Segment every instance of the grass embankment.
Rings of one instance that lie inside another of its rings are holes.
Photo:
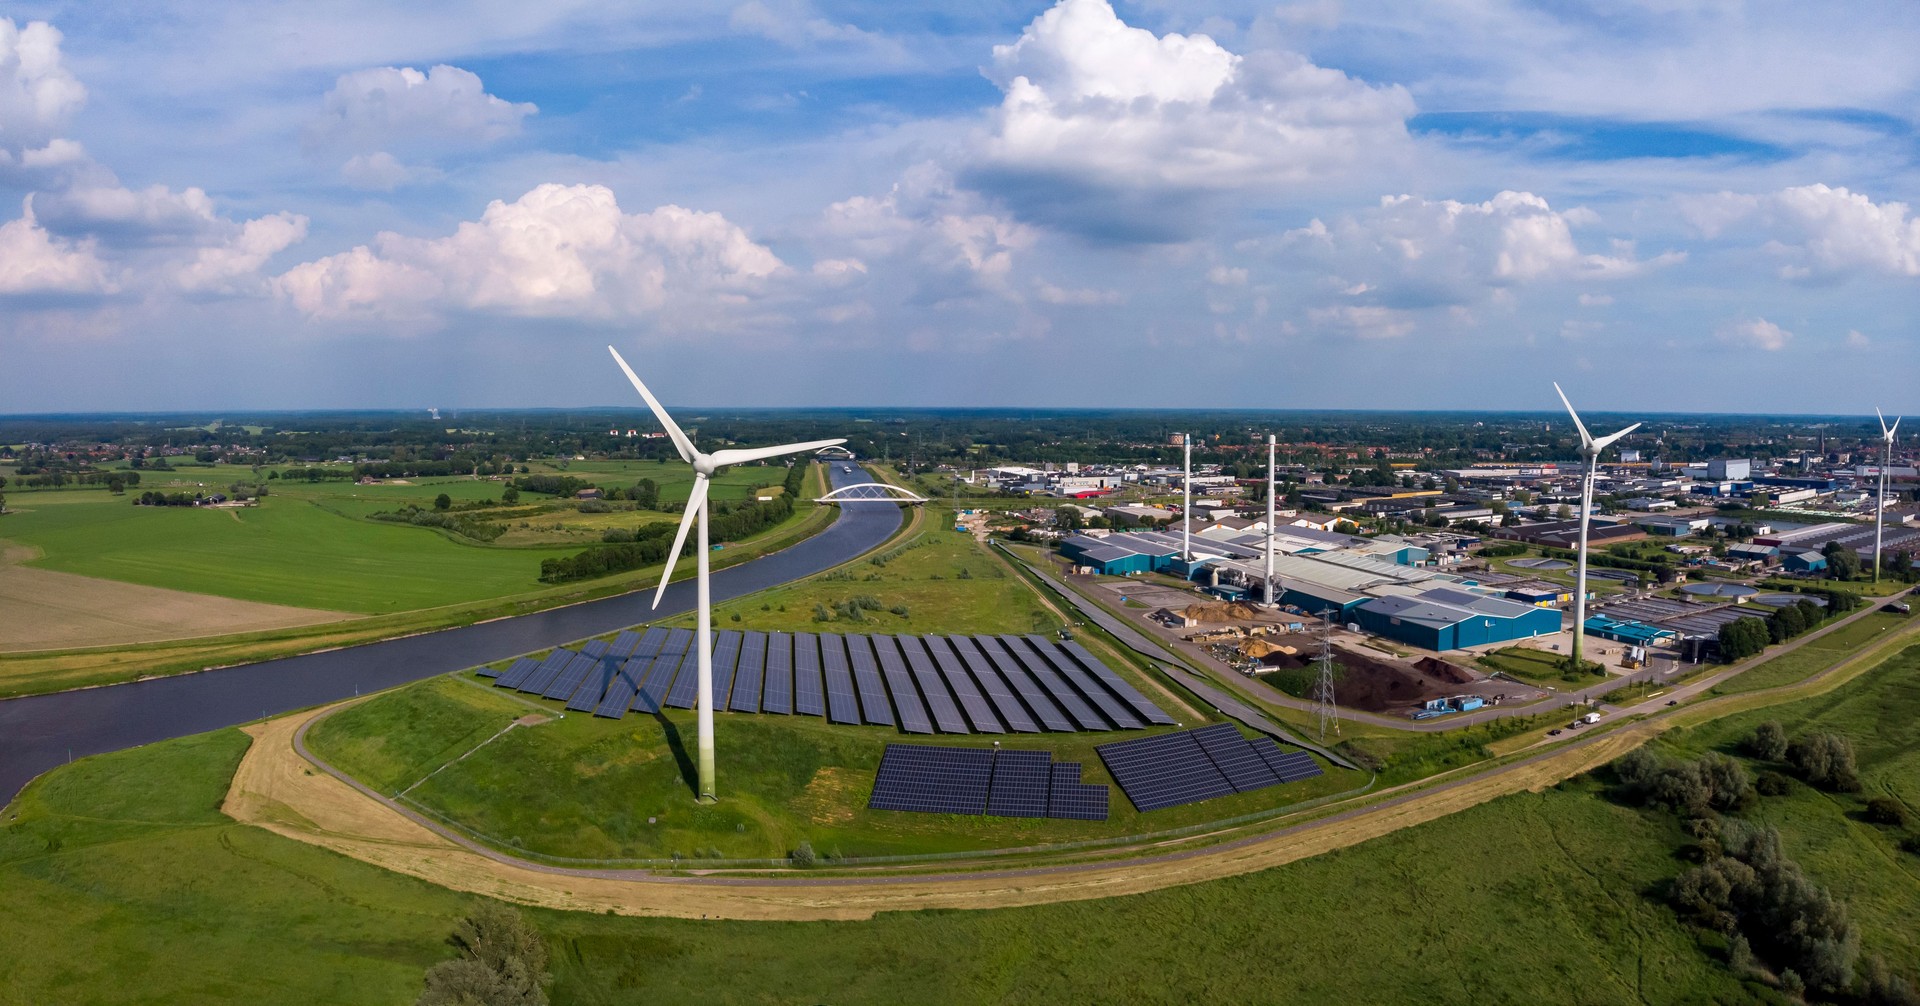
[[[1059,624],[1024,583],[966,533],[954,531],[944,511],[921,514],[918,530],[907,532],[867,558],[799,582],[714,606],[715,625],[725,628],[856,633],[1049,632]],[[870,597],[878,606],[859,611],[851,602]],[[693,626],[692,614],[666,624]]]
[[[1484,1002],[1491,987],[1514,1002],[1563,1001],[1571,987],[1589,1001],[1679,1001],[1737,994],[1737,985],[1695,949],[1692,934],[1639,894],[1677,873],[1672,827],[1570,789],[1510,797],[1357,847],[1272,871],[1115,899],[993,911],[895,913],[856,923],[754,923],[625,918],[531,911],[555,949],[554,1002],[1015,1002],[1369,1001]],[[222,818],[214,808],[247,739],[234,730],[81,761],[31,786],[0,826],[0,938],[15,949],[0,1002],[408,1002],[425,967],[447,955],[444,939],[466,898]]]
[[[308,735],[312,752],[389,796],[432,774],[407,794],[414,806],[508,851],[568,859],[783,859],[804,840],[823,856],[894,856],[1019,847],[1125,836],[1177,828],[1283,807],[1363,785],[1366,777],[1338,770],[1316,780],[1144,814],[1135,811],[1116,787],[1111,792],[1111,817],[1106,823],[939,815],[867,810],[866,804],[884,745],[896,742],[991,747],[996,738],[983,735],[913,739],[888,728],[829,725],[818,717],[722,714],[716,719],[722,803],[703,807],[692,802],[690,755],[696,726],[691,711],[669,710],[663,718],[632,715],[618,721],[580,715],[511,731],[452,764],[446,764],[528,711],[524,706],[444,677],[400,689],[333,714]],[[1140,734],[1013,735],[997,738],[1008,749],[1052,750],[1056,761],[1079,762],[1083,781],[1113,785],[1093,747]]]
[[[0,697],[53,691],[186,672],[356,644],[503,617],[620,594],[656,583],[661,573],[658,566],[607,577],[462,604],[375,616],[315,626],[126,646],[0,654]],[[789,546],[830,526],[837,511],[832,507],[808,506],[780,526],[712,555],[713,569],[725,568]],[[452,543],[428,529],[332,518],[348,528],[370,527],[414,536],[409,542],[432,541],[453,549],[488,551]],[[527,582],[536,586],[538,551],[513,549],[494,552],[534,563]],[[223,514],[196,510],[191,515],[233,520]],[[815,484],[825,476],[816,467]],[[300,570],[288,570],[285,575],[298,577]]]
[[[1499,671],[1530,683],[1558,686],[1568,684],[1591,684],[1601,680],[1605,673],[1602,665],[1584,660],[1585,673],[1568,671],[1567,656],[1521,646],[1511,646],[1481,655],[1475,661],[1487,671]]]
[[[1715,694],[1734,694],[1764,689],[1800,681],[1864,647],[1874,646],[1885,635],[1915,624],[1912,616],[1885,612],[1873,612],[1846,626],[1804,643],[1792,651],[1779,655],[1716,686],[1713,690]]]

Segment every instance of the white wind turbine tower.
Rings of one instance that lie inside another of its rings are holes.
[[[1609,436],[1596,439],[1589,434],[1556,381],[1553,385],[1572,418],[1580,438],[1583,467],[1575,597],[1575,615],[1572,640],[1573,668],[1582,668],[1581,660],[1587,590],[1588,536],[1595,473],[1599,452],[1641,426],[1638,422]]]
[[[683,460],[694,466],[695,481],[666,564],[652,607],[658,608],[692,524],[697,521],[697,628],[698,666],[697,729],[699,801],[715,801],[715,769],[713,716],[711,600],[710,596],[708,499],[711,476],[722,467],[816,450],[846,443],[842,438],[762,448],[720,450],[710,454],[700,452],[615,349],[609,345],[610,353],[664,428]]]
[[[1897,417],[1891,427],[1887,425],[1883,414],[1876,407],[1876,415],[1880,423],[1884,445],[1883,452],[1883,462],[1880,468],[1875,527],[1874,572],[1874,582],[1878,584],[1880,577],[1884,514],[1889,477],[1888,472],[1893,447],[1901,417]]]

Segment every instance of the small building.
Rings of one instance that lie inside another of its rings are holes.
[[[1747,459],[1713,459],[1708,462],[1708,477],[1717,481],[1734,481],[1745,480],[1751,477],[1751,461]]]
[[[1530,580],[1505,585],[1505,598],[1527,604],[1542,607],[1555,607],[1571,603],[1574,598],[1574,591],[1572,587],[1541,580]]]
[[[1728,558],[1732,559],[1770,564],[1774,562],[1779,554],[1779,549],[1773,546],[1760,544],[1734,544],[1727,547],[1726,552]]]
[[[602,491],[598,488],[590,488],[582,489],[576,493],[576,497],[581,500],[597,500],[602,498]]]
[[[1634,520],[1633,524],[1654,536],[1685,537],[1704,530],[1710,522],[1703,517],[1650,516]]]
[[[1814,551],[1791,551],[1781,554],[1781,565],[1787,572],[1806,573],[1815,573],[1824,572],[1828,566],[1827,558],[1820,552]]]

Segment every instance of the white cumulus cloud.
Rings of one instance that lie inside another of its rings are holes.
[[[87,90],[65,66],[61,49],[62,34],[47,22],[33,21],[20,28],[10,18],[0,18],[0,152],[9,147],[17,151],[53,138],[70,117],[86,101]]]
[[[1722,326],[1716,334],[1719,340],[1724,344],[1738,348],[1755,349],[1772,352],[1782,350],[1793,337],[1793,333],[1763,318],[1744,319]]]
[[[314,317],[423,318],[458,310],[536,317],[619,319],[679,308],[707,312],[748,295],[785,268],[779,258],[721,215],[665,205],[649,213],[624,214],[611,191],[602,186],[543,184],[513,202],[493,201],[478,220],[465,222],[444,238],[419,238],[383,231],[372,244],[296,266],[276,278],[273,287],[299,310]]]
[[[538,112],[535,104],[510,102],[487,92],[479,76],[465,69],[439,64],[424,72],[410,67],[369,68],[342,75],[323,98],[323,111],[306,129],[305,144],[312,153],[350,153],[340,168],[343,179],[356,188],[390,190],[403,184],[438,178],[440,173],[422,162],[448,151],[478,149],[518,134],[526,118]]]
[[[22,217],[0,226],[0,295],[62,294],[69,295],[107,293],[113,290],[106,264],[95,255],[92,241],[65,241],[38,225],[29,199]]]
[[[1063,0],[1027,26],[1018,42],[996,47],[986,74],[1004,92],[971,173],[981,186],[1000,195],[1030,218],[1085,232],[1104,227],[1100,219],[1131,213],[1145,218],[1111,229],[1116,237],[1129,229],[1148,240],[1177,238],[1192,225],[1176,219],[1184,202],[1232,191],[1286,186],[1328,177],[1406,142],[1405,120],[1416,110],[1409,94],[1398,86],[1375,87],[1288,51],[1230,52],[1205,35],[1157,34],[1123,23],[1106,0]]]
[[[1866,272],[1903,276],[1920,276],[1920,217],[1913,216],[1907,203],[1892,201],[1875,204],[1866,194],[1817,183],[1760,195],[1725,192],[1681,201],[1683,215],[1709,238],[1752,225],[1768,238],[1766,248],[1788,260],[1779,271],[1784,278],[1837,277]]]

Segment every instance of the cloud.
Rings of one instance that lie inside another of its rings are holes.
[[[1405,308],[1474,303],[1492,290],[1552,281],[1621,279],[1681,260],[1681,253],[1670,253],[1640,261],[1629,244],[1616,243],[1609,254],[1583,252],[1573,240],[1569,223],[1542,198],[1527,192],[1502,191],[1482,204],[1404,196],[1387,196],[1369,211],[1340,218],[1330,225],[1318,220],[1283,235],[1282,256],[1336,278],[1342,291],[1387,306]]]
[[[1036,280],[1036,296],[1044,303],[1067,306],[1090,306],[1120,304],[1125,302],[1125,295],[1119,290],[1088,288],[1064,288],[1042,280]]]
[[[1396,339],[1410,334],[1415,328],[1415,317],[1408,312],[1380,306],[1342,305],[1337,307],[1311,309],[1308,313],[1309,320],[1315,324],[1352,337],[1369,340]]]
[[[442,178],[443,173],[431,167],[422,165],[410,166],[401,163],[391,154],[384,151],[378,151],[370,154],[359,154],[350,158],[342,165],[341,176],[354,188],[381,191],[391,191],[405,184]]]
[[[736,31],[758,35],[792,48],[803,48],[814,43],[853,42],[876,42],[878,37],[851,24],[838,24],[823,17],[808,4],[791,0],[768,3],[761,0],[749,0],[732,9],[727,24]]]
[[[1608,306],[1614,303],[1614,298],[1610,295],[1582,293],[1576,298],[1579,305],[1585,307],[1601,307]]]
[[[270,258],[306,238],[308,220],[305,216],[282,212],[248,221],[224,242],[199,248],[194,260],[176,273],[176,282],[182,289],[192,291],[233,291],[236,281],[253,280]]]
[[[1861,272],[1910,277],[1920,275],[1920,218],[1910,215],[1908,204],[1897,202],[1874,203],[1868,196],[1845,188],[1816,184],[1787,188],[1765,195],[1725,193],[1680,200],[1682,215],[1709,239],[1751,224],[1768,238],[1766,249],[1787,259],[1779,274],[1787,279],[1840,278]]]
[[[197,186],[177,191],[161,184],[135,190],[116,185],[90,185],[36,194],[32,197],[37,216],[55,232],[109,237],[119,244],[161,244],[191,242],[214,230],[232,225],[217,214],[212,199]]]
[[[1193,232],[1208,198],[1243,189],[1266,191],[1327,178],[1404,144],[1414,101],[1397,85],[1377,88],[1284,50],[1232,54],[1206,35],[1160,35],[1122,23],[1106,0],[1063,0],[1028,25],[1018,41],[995,47],[992,64],[983,71],[1004,93],[966,175],[972,184],[998,195],[1027,219],[1110,240],[1175,241]]]
[[[876,269],[885,264],[889,270],[889,282],[906,285],[909,298],[928,305],[988,295],[1017,301],[1022,297],[1009,282],[1016,254],[1032,246],[1037,237],[1033,229],[984,206],[978,197],[955,188],[952,178],[935,165],[923,164],[908,170],[884,197],[858,196],[829,205],[813,232],[813,240],[826,256],[857,256]]]
[[[1778,325],[1761,318],[1745,319],[1722,326],[1716,334],[1719,341],[1726,345],[1744,349],[1756,349],[1771,352],[1782,350],[1793,337],[1793,333],[1782,328]]]
[[[1845,341],[1847,348],[1855,350],[1864,350],[1871,347],[1871,340],[1858,330],[1849,330]]]
[[[520,133],[524,119],[538,112],[534,103],[512,103],[486,92],[481,79],[471,71],[448,65],[437,65],[424,72],[408,67],[369,68],[341,75],[323,98],[323,112],[306,127],[306,142],[310,149],[349,151],[370,154],[381,151],[418,155],[449,148],[467,149],[489,145]]]
[[[383,231],[372,244],[296,266],[274,279],[274,289],[302,312],[317,318],[424,319],[461,311],[550,318],[621,319],[680,309],[704,322],[786,269],[778,257],[719,214],[698,212],[670,205],[640,214],[623,214],[611,190],[601,186],[543,184],[513,202],[493,201],[477,221],[464,222],[446,238],[419,238]]]
[[[22,217],[0,226],[0,295],[13,296],[42,294],[77,295],[111,293],[115,285],[108,279],[107,265],[95,256],[92,242],[63,240],[38,225],[30,198],[24,208]]]
[[[0,18],[0,151],[8,147],[18,150],[52,139],[75,111],[85,103],[88,91],[65,66],[61,50],[62,34],[46,22],[34,21],[21,28],[10,18]]]

